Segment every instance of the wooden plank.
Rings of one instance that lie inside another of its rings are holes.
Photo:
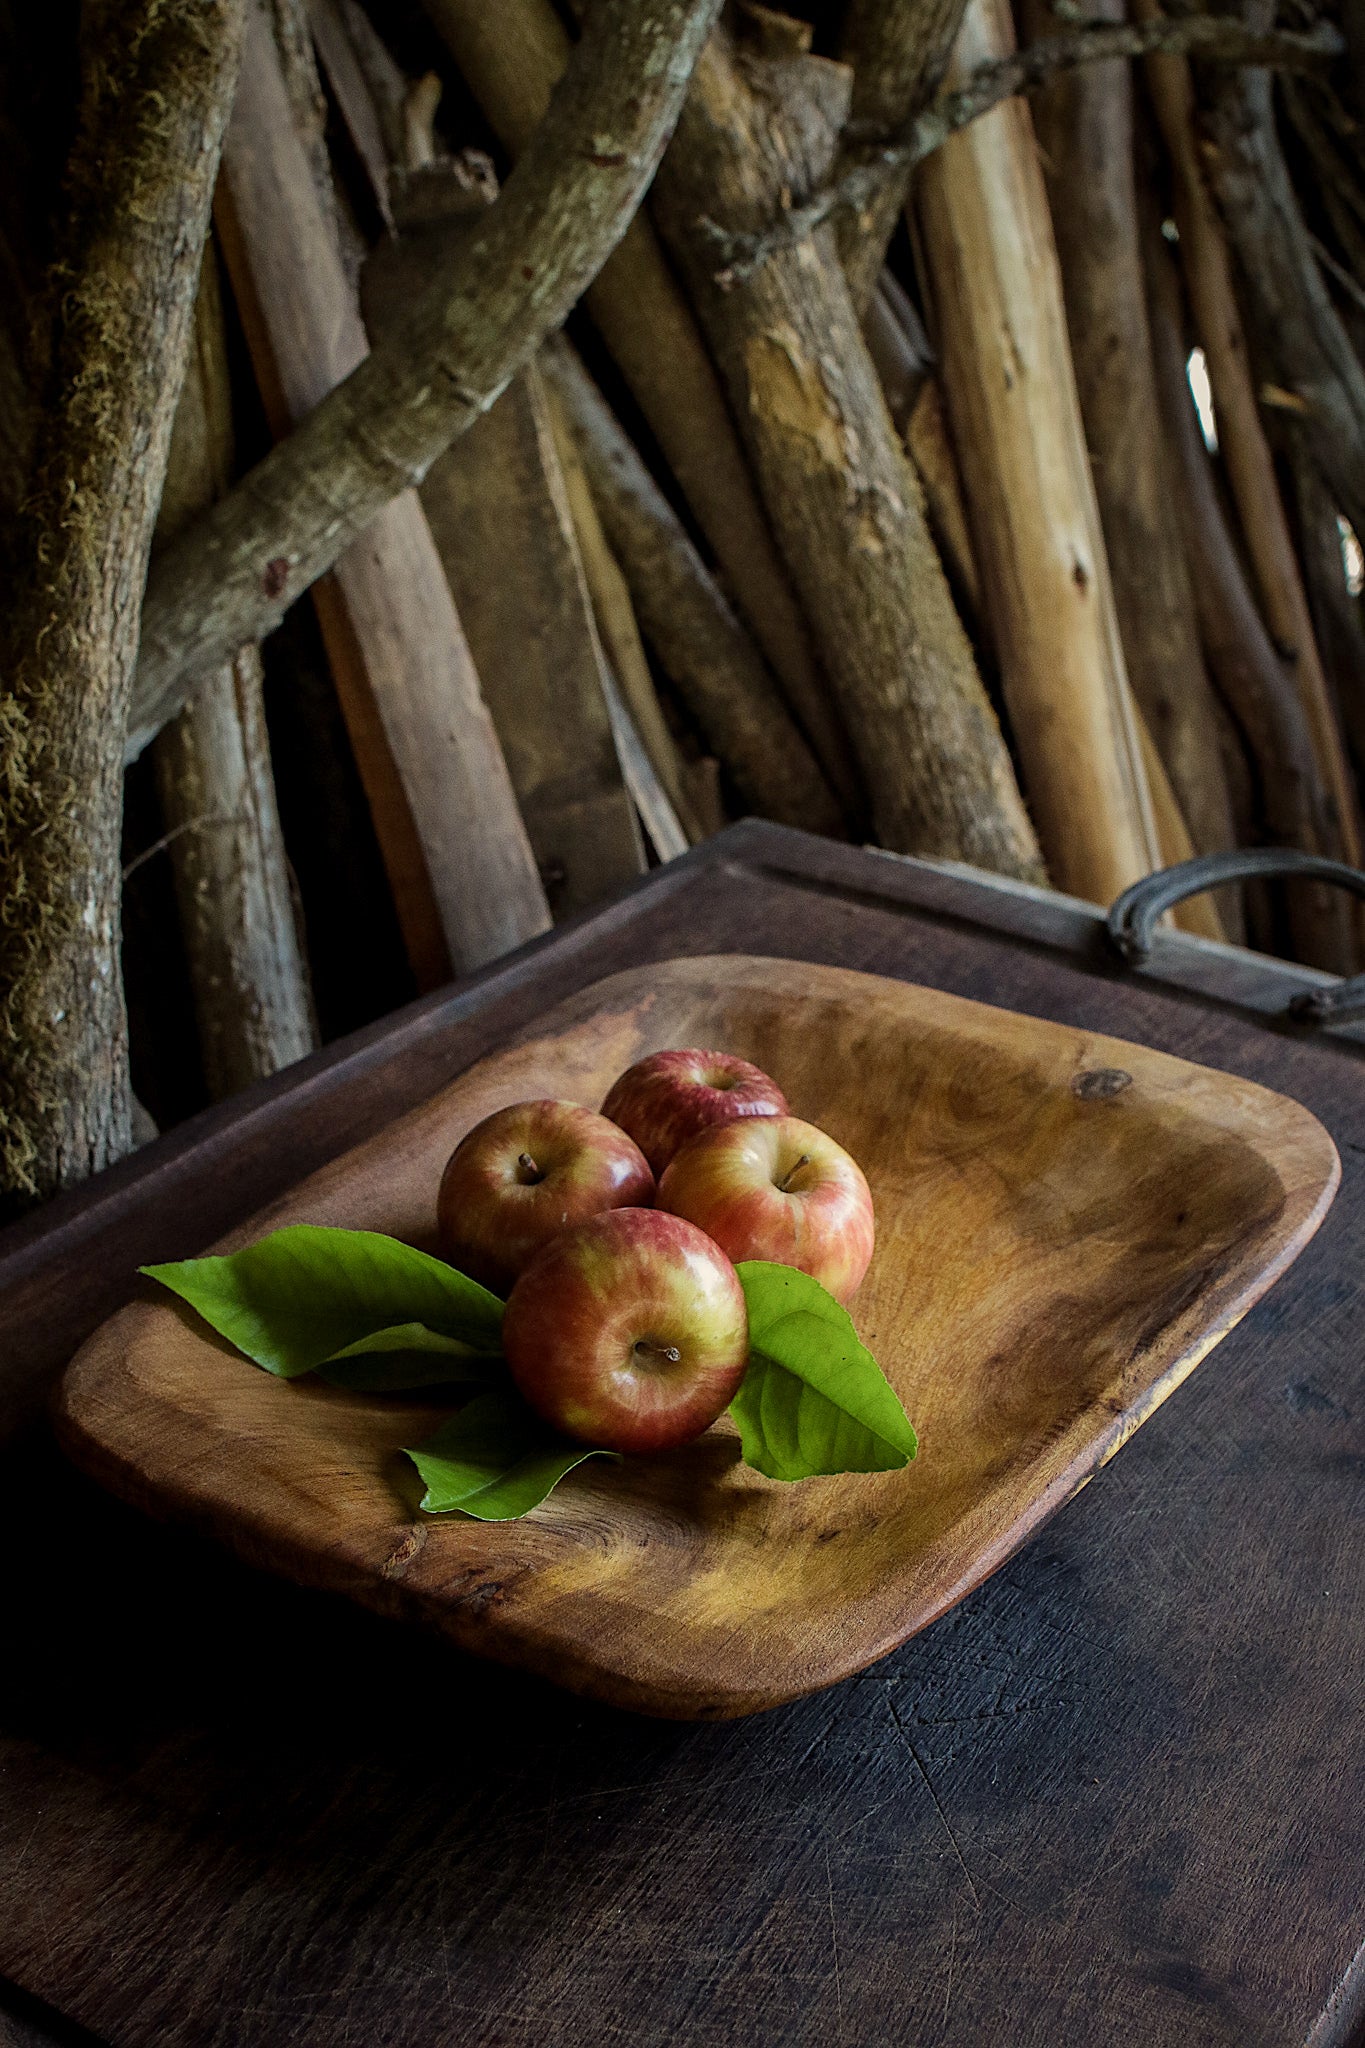
[[[681,1730],[563,1701],[535,1684],[464,1665],[438,1644],[281,1586],[113,1506],[29,1442],[5,1464],[0,1533],[13,1557],[0,1681],[0,1967],[120,2048],[341,2048],[350,2042],[599,2046],[609,2025],[645,2048],[924,2043],[1247,2048],[1348,2046],[1365,2011],[1360,1871],[1365,1788],[1359,1744],[1365,1592],[1359,1327],[1365,1307],[1365,1080],[1358,1044],[1265,1021],[1304,972],[1174,933],[1161,936],[1150,975],[1120,969],[1092,909],[1055,895],[747,824],[650,876],[617,906],[247,1093],[8,1233],[0,1249],[6,1385],[45,1369],[125,1292],[138,1257],[192,1250],[326,1157],[424,1098],[555,1000],[622,965],[729,947],[870,969],[1153,1045],[1291,1092],[1333,1128],[1348,1172],[1327,1225],[1282,1284],[1033,1547],[941,1624],[854,1684],[746,1724]]]
[[[646,868],[644,848],[614,739],[601,642],[538,368],[534,364],[514,380],[495,405],[433,464],[420,487],[422,505],[470,643],[553,914],[561,918],[586,908]],[[344,26],[329,0],[311,0],[310,13],[334,85],[358,70],[357,51],[368,54],[372,80],[351,77],[344,103],[354,136],[383,121],[393,152],[402,152],[389,236],[372,250],[361,269],[361,311],[372,339],[393,328],[436,267],[455,259],[460,241],[494,196],[495,181],[482,157],[437,158],[431,134],[416,134],[404,80],[358,9],[348,12]],[[370,165],[377,198],[389,189]]]
[[[471,648],[553,912],[565,917],[589,906],[645,868],[644,852],[614,743],[602,677],[603,655],[538,374],[534,367],[514,380],[497,404],[433,465],[420,489],[422,505]],[[395,318],[485,200],[456,176],[427,194],[400,237],[380,245],[362,273],[362,305],[368,328],[377,335]]]
[[[531,848],[436,549],[414,491],[392,500],[317,589],[319,618],[420,986],[491,960],[547,926],[549,916]],[[273,430],[280,435],[356,366],[368,350],[359,309],[309,167],[265,13],[258,5],[250,11],[242,76],[224,155],[218,213],[229,268]]]
[[[422,487],[422,502],[461,614],[554,913],[564,917],[594,904],[645,869],[644,852],[616,749],[602,679],[603,654],[547,416],[544,392],[534,366],[434,465]]]

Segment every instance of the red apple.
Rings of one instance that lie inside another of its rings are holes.
[[[504,1350],[514,1381],[530,1405],[552,1426],[579,1441],[626,1453],[655,1452],[687,1442],[705,1430],[734,1398],[748,1362],[748,1327],[745,1297],[731,1262],[701,1231],[681,1219],[651,1210],[619,1208],[595,1217],[556,1238],[528,1265],[510,1294],[503,1321]]]
[[[691,1049],[658,1051],[636,1063],[617,1079],[603,1104],[601,1113],[621,1126],[641,1148],[657,1176],[683,1144],[704,1129],[746,1118],[786,1116],[789,1106],[780,1089],[764,1071],[735,1055]]]
[[[642,1209],[653,1202],[654,1177],[640,1149],[618,1126],[585,1107],[566,1101],[540,1098],[494,1112],[471,1130],[454,1150],[444,1170],[438,1198],[438,1229],[442,1257],[493,1290],[505,1293],[527,1262],[558,1233],[603,1211],[626,1206]]]
[[[692,1139],[676,1156],[661,1178],[657,1198],[658,1208],[686,1218],[713,1238],[734,1262],[755,1259],[792,1265],[818,1279],[835,1298],[846,1303],[863,1280],[874,1245],[873,1204],[865,1175],[847,1152],[817,1127],[790,1116],[746,1121],[711,1129]]]

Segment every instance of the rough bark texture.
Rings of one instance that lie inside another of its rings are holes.
[[[922,166],[916,192],[936,315],[948,409],[1012,725],[1048,866],[1058,886],[1102,904],[1160,863],[1160,848],[1129,687],[1072,368],[1055,244],[1028,109],[1017,99],[996,109],[953,138]],[[951,81],[1010,51],[1013,33],[1006,11],[991,0],[971,0],[954,57]]]
[[[1303,443],[1356,532],[1365,533],[1365,372],[1339,319],[1309,238],[1276,133],[1272,74],[1250,69],[1208,78],[1208,108],[1203,126],[1213,146],[1205,155],[1212,186],[1238,258],[1238,275],[1256,337],[1259,366],[1304,404],[1286,417],[1287,436]]]
[[[157,738],[155,765],[196,1012],[205,1077],[212,1097],[221,1098],[303,1056],[317,1043],[305,968],[300,948],[265,725],[259,654],[245,647]],[[157,526],[159,545],[228,486],[232,469],[233,435],[225,337],[215,258],[210,249],[203,264],[187,373],[177,408]]]
[[[1064,286],[1070,344],[1129,679],[1198,853],[1213,853],[1235,844],[1235,828],[1223,768],[1212,693],[1202,657],[1182,537],[1172,515],[1172,492],[1158,410],[1142,273],[1134,166],[1130,66],[1121,61],[1087,66],[1058,76],[1038,94],[1034,111]],[[1030,19],[1031,33],[1045,32],[1055,21],[1050,8],[1037,6]],[[1122,20],[1123,0],[1101,0],[1100,15]],[[1235,902],[1226,891],[1220,900],[1226,915],[1235,915]]]
[[[156,768],[174,872],[181,927],[193,988],[204,1073],[211,1097],[223,1098],[307,1055],[317,1042],[272,777],[258,650],[245,647],[158,738]]]
[[[91,21],[81,129],[70,165],[60,304],[45,411],[10,602],[6,694],[0,709],[3,760],[0,1081],[0,1184],[9,1198],[47,1194],[115,1159],[131,1141],[127,1054],[118,958],[122,744],[150,541],[185,355],[214,177],[236,69],[242,14],[240,0],[111,0]]]
[[[741,797],[759,816],[836,835],[841,825],[838,805],[753,644],[693,546],[685,530],[576,356],[562,340],[544,351],[544,368],[564,408],[608,541],[626,577],[640,625],[659,662],[728,771]]]
[[[842,57],[854,68],[849,130],[863,142],[888,139],[929,102],[943,81],[967,0],[850,0],[844,27]],[[844,215],[839,226],[839,247],[855,306],[864,311],[871,301],[885,253],[901,211],[908,197],[913,166],[907,162],[884,180],[863,206]]]
[[[414,970],[425,987],[484,964],[548,927],[550,918],[529,842],[438,554],[415,491],[390,500],[316,590],[320,623]],[[249,7],[238,101],[225,145],[220,214],[233,281],[272,427],[280,437],[366,356],[367,343],[355,292],[342,265],[332,207],[310,179],[299,89],[290,90],[264,4]]]
[[[856,782],[846,740],[814,662],[809,631],[781,564],[721,389],[692,314],[644,214],[631,225],[585,296],[585,304],[646,419],[734,597],[842,798],[856,801]],[[550,0],[426,0],[426,5],[503,144],[516,160],[536,130],[572,47]]]
[[[739,58],[726,32],[717,32],[703,54],[657,191],[674,246],[691,272],[693,287],[787,559],[806,602],[870,791],[878,838],[893,849],[953,857],[1015,875],[1038,876],[1042,868],[1011,766],[927,529],[920,490],[890,420],[844,279],[832,229],[774,256],[747,280],[723,289],[698,219],[709,212],[726,228],[747,232],[774,216],[785,194],[800,200],[828,173],[847,106],[848,71],[815,58]]]
[[[1320,77],[1340,54],[1343,40],[1332,25],[1322,21],[1307,31],[1251,28],[1228,16],[1191,15],[1175,18],[1154,12],[1139,23],[1109,23],[1070,30],[980,62],[936,93],[927,106],[909,116],[889,139],[859,142],[856,128],[848,131],[843,167],[829,177],[811,200],[782,211],[761,230],[738,235],[711,228],[718,261],[741,273],[767,258],[772,249],[799,242],[830,218],[855,215],[873,219],[888,185],[899,188],[911,169],[941,147],[947,139],[1011,97],[1027,92],[1060,72],[1093,63],[1146,56],[1155,51],[1194,53],[1210,61],[1236,66],[1261,65]]]
[[[1211,673],[1256,765],[1259,800],[1272,842],[1334,857],[1340,851],[1331,806],[1320,776],[1312,734],[1291,666],[1275,649],[1264,626],[1219,494],[1186,377],[1187,340],[1180,277],[1153,213],[1144,221],[1143,244],[1150,330],[1161,411],[1174,464],[1176,512],[1189,561],[1202,643]],[[1354,954],[1350,903],[1339,891],[1301,887],[1289,893],[1290,928],[1299,958],[1330,971],[1350,972]]]
[[[1334,852],[1354,864],[1360,861],[1362,844],[1358,803],[1316,645],[1309,610],[1253,385],[1225,234],[1209,191],[1195,129],[1195,106],[1189,63],[1182,57],[1162,55],[1147,59],[1147,75],[1157,118],[1171,158],[1181,262],[1198,337],[1205,351],[1218,425],[1220,448],[1253,569],[1257,590],[1274,643],[1290,656],[1314,746],[1318,774],[1334,812]],[[1155,0],[1135,0],[1140,15],[1155,11]]]
[[[395,495],[422,480],[434,457],[482,413],[564,317],[624,231],[652,175],[720,0],[599,0],[547,117],[486,217],[474,230],[457,271],[433,281],[392,339],[376,350],[221,502],[167,551],[148,590],[129,750],[136,752],[204,675],[247,639],[261,637]]]

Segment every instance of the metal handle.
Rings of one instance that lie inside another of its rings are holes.
[[[1335,884],[1365,900],[1365,872],[1345,864],[1295,850],[1266,848],[1241,850],[1196,858],[1155,872],[1121,892],[1108,913],[1108,929],[1113,945],[1131,965],[1141,963],[1150,953],[1156,920],[1183,899],[1226,883],[1253,878],[1294,878]],[[1286,1013],[1311,1024],[1341,1023],[1365,1016],[1365,973],[1330,985],[1305,988],[1289,1001]]]

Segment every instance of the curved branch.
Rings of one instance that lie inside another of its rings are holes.
[[[148,586],[128,748],[131,759],[202,680],[246,640],[264,636],[392,497],[421,481],[433,460],[492,403],[548,332],[559,326],[627,227],[647,189],[677,116],[696,57],[718,13],[720,0],[599,0],[546,117],[489,212],[473,228],[461,261],[434,281],[398,328],[218,505],[165,552]]]
[[[703,222],[730,280],[745,278],[776,249],[802,240],[837,212],[859,213],[874,205],[883,187],[922,161],[953,134],[1005,100],[1031,89],[1058,72],[1088,63],[1143,57],[1155,51],[1196,55],[1204,61],[1296,71],[1318,71],[1343,51],[1342,38],[1330,24],[1320,22],[1311,31],[1256,30],[1231,17],[1197,15],[1135,23],[1091,25],[1039,40],[1004,59],[980,66],[960,88],[941,92],[892,137],[880,141],[860,134],[856,123],[846,131],[853,161],[845,173],[765,234],[743,237],[727,234],[712,222]]]

